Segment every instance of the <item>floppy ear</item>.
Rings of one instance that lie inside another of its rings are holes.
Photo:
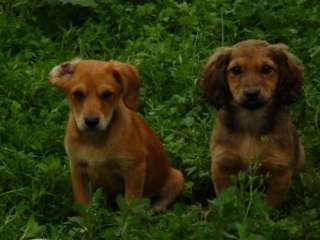
[[[139,77],[138,72],[134,66],[116,61],[110,61],[113,67],[113,75],[116,81],[122,86],[123,90],[122,97],[123,101],[127,107],[133,110],[135,110],[138,104],[139,96]]]
[[[275,60],[279,67],[279,74],[280,74],[278,86],[276,96],[279,101],[284,104],[291,104],[296,100],[300,93],[302,88],[303,80],[303,70],[302,66],[298,65],[296,57],[292,54],[288,52],[288,47],[283,44],[275,44],[270,46],[271,47]]]
[[[74,59],[74,60],[67,62],[65,62],[61,64],[54,67],[49,73],[48,77],[49,81],[51,84],[60,88],[65,88],[65,87],[73,73],[74,73],[76,66],[80,61],[80,59]]]
[[[212,104],[218,109],[225,105],[229,102],[231,96],[225,77],[226,73],[226,69],[230,59],[230,48],[223,48],[217,50],[210,58],[208,62],[205,66],[202,75],[201,79],[199,79],[198,84],[202,91],[208,102]]]

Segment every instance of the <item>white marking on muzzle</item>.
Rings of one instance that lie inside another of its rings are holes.
[[[102,131],[106,130],[110,123],[112,119],[113,115],[113,109],[111,112],[106,118],[102,116],[99,116],[99,122],[97,126],[96,125],[96,129]],[[86,124],[83,116],[79,115],[75,112],[73,112],[73,115],[75,119],[76,123],[77,126],[80,131],[83,131],[88,130],[88,126]]]

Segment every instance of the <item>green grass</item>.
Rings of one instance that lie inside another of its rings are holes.
[[[316,0],[301,0],[259,1],[239,0],[167,1],[65,0],[13,0],[0,3],[0,219],[0,240],[37,238],[62,239],[320,239],[320,173],[319,169],[320,137],[319,122],[320,112],[320,3]],[[214,197],[209,171],[210,157],[208,148],[212,125],[213,109],[207,105],[195,83],[200,75],[201,69],[214,48],[233,44],[246,38],[261,38],[269,41],[286,43],[292,52],[298,56],[305,68],[304,92],[298,103],[291,107],[292,115],[306,149],[307,159],[304,171],[294,180],[286,202],[280,210],[270,210],[263,204],[262,196],[252,184],[257,180],[242,172],[236,180],[237,184],[223,192],[218,198]],[[141,99],[138,111],[160,137],[175,166],[183,170],[186,180],[185,190],[170,209],[160,214],[154,214],[148,210],[148,199],[127,203],[119,196],[116,201],[105,200],[101,191],[97,191],[88,210],[73,204],[68,165],[63,147],[63,139],[68,109],[64,95],[48,84],[47,77],[48,71],[57,64],[75,57],[90,58],[103,60],[116,59],[136,65],[142,78]],[[83,211],[87,212],[87,218],[76,217]]]

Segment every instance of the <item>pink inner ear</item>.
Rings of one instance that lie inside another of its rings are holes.
[[[70,63],[65,63],[60,65],[60,70],[59,75],[62,76],[68,74],[72,74],[72,67]]]

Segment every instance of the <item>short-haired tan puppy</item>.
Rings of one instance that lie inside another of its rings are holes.
[[[251,164],[259,162],[261,166],[258,173],[263,174],[269,173],[269,177],[266,181],[266,201],[269,206],[279,207],[285,198],[292,178],[304,164],[304,149],[298,138],[297,132],[288,113],[287,106],[295,101],[301,89],[303,74],[301,67],[294,61],[294,57],[288,51],[286,46],[282,44],[270,44],[266,41],[256,40],[246,40],[235,45],[217,50],[210,58],[204,69],[202,77],[198,83],[208,101],[218,109],[211,141],[212,167],[212,177],[215,190],[217,194],[230,184],[230,175],[237,174],[240,170],[244,170]]]
[[[54,67],[49,74],[50,83],[62,89],[68,98],[71,109],[65,136],[65,148],[70,161],[71,177],[75,199],[75,201],[86,205],[89,203],[88,183],[89,179],[95,187],[103,187],[110,196],[123,192],[126,199],[144,197],[154,198],[152,208],[157,211],[165,209],[177,196],[182,190],[184,181],[181,172],[172,167],[166,154],[158,138],[147,125],[144,121],[134,110],[138,102],[139,78],[137,71],[133,66],[116,61],[74,60]]]

